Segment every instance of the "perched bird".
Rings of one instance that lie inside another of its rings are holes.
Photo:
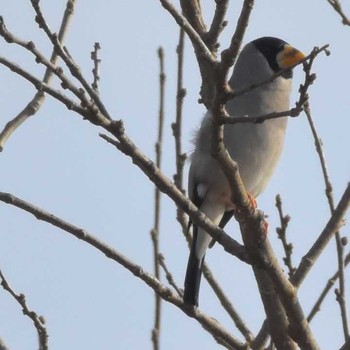
[[[247,44],[240,53],[228,84],[235,90],[248,87],[262,82],[283,69],[287,69],[282,75],[270,82],[252,90],[227,102],[226,108],[230,116],[236,117],[264,115],[268,113],[288,110],[291,91],[292,70],[288,68],[302,60],[304,55],[284,41],[273,37],[262,37]],[[287,117],[267,120],[260,124],[246,123],[228,124],[224,126],[224,143],[231,157],[238,163],[240,175],[248,193],[255,198],[262,192],[270,179],[278,162],[283,146],[287,122]],[[228,182],[218,163],[211,155],[211,113],[207,112],[195,139],[195,149],[192,155],[189,177],[188,190],[190,198],[199,209],[216,224],[223,228],[233,215],[234,206],[231,200],[231,194]],[[185,280],[184,302],[191,305],[198,306],[198,297],[203,264],[206,251],[212,240],[211,236],[201,228],[193,225],[193,241],[190,253]]]

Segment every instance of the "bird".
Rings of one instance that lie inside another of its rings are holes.
[[[305,58],[304,54],[283,40],[275,37],[261,37],[245,45],[239,55],[229,82],[230,87],[235,90],[246,88],[264,82],[280,71],[281,75],[272,80],[230,100],[226,104],[226,110],[231,117],[241,117],[246,116],[253,117],[275,112],[288,111],[292,87],[293,66]],[[224,144],[232,159],[237,162],[241,178],[249,196],[254,199],[264,190],[272,175],[280,157],[283,146],[287,124],[287,117],[267,120],[261,123],[237,123],[224,125]],[[229,184],[217,160],[211,156],[211,120],[212,116],[210,109],[205,115],[194,139],[194,150],[191,156],[191,162],[188,181],[188,193],[191,200],[212,222],[222,228],[226,225],[233,215],[235,207],[231,200],[231,193]],[[204,261],[207,249],[213,242],[212,237],[200,227],[193,225],[193,238],[185,277],[183,303],[198,307],[200,283]]]

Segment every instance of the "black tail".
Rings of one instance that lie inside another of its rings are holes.
[[[193,240],[189,258],[187,268],[184,286],[184,295],[183,297],[184,303],[189,304],[194,306],[198,306],[198,301],[201,278],[204,260],[204,256],[202,259],[198,259],[196,255],[195,248],[196,235],[195,234]]]

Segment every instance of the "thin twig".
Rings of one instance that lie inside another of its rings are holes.
[[[283,260],[288,269],[289,278],[290,277],[291,277],[295,271],[295,267],[293,267],[292,258],[293,247],[292,243],[288,243],[286,235],[286,231],[290,220],[290,216],[288,215],[283,215],[282,201],[280,196],[279,193],[276,197],[276,202],[275,206],[276,206],[279,214],[280,222],[280,227],[276,228],[276,231],[278,235],[278,237],[281,241],[285,252],[285,256]]]
[[[36,48],[35,44],[31,41],[25,41],[15,36],[10,32],[6,28],[3,22],[0,21],[0,34],[4,37],[7,42],[18,45],[27,50],[34,55],[36,63],[44,65],[48,69],[62,81],[61,85],[63,89],[67,89],[71,91],[81,102],[81,106],[94,106],[94,102],[89,101],[86,97],[86,95],[84,90],[73,85],[69,79],[64,73],[62,68],[54,65]],[[36,85],[37,90],[39,84],[43,86],[48,85],[43,82],[39,81]],[[12,69],[16,72],[24,71],[19,69],[18,70]],[[27,78],[30,74],[26,74]]]
[[[212,273],[207,264],[204,264],[203,273],[204,276],[220,302],[224,309],[231,318],[237,328],[241,333],[244,337],[247,342],[250,344],[254,337],[252,331],[248,327],[233,305],[224,292],[220,285],[214,277]]]
[[[219,46],[218,40],[221,33],[228,23],[225,19],[229,3],[229,0],[220,0],[216,2],[216,7],[214,15],[209,31],[205,35],[205,41],[212,52],[216,52],[218,50]]]
[[[42,91],[38,91],[33,98],[19,114],[5,125],[5,128],[1,131],[0,136],[0,152],[2,151],[8,138],[14,133],[16,129],[30,117],[37,113],[40,108],[44,102],[45,96]],[[59,31],[58,38],[60,42],[64,41],[72,16],[74,12],[74,8],[76,0],[68,0],[67,2],[65,11],[62,20]],[[43,83],[48,84],[50,83],[53,75],[51,69],[46,69],[43,79],[42,78]],[[55,49],[51,55],[50,61],[54,66],[58,59],[58,55]],[[3,24],[3,20],[1,17],[1,22],[1,27]]]
[[[345,14],[343,11],[342,7],[339,1],[340,0],[327,0],[327,1],[340,16],[342,19],[342,23],[345,25],[350,26],[350,20]]]
[[[326,284],[319,297],[312,308],[307,318],[308,322],[311,322],[312,320],[315,316],[320,310],[320,308],[325,298],[328,294],[329,292],[332,288],[339,277],[339,269],[328,281]],[[350,253],[348,253],[345,258],[344,261],[344,266],[348,265],[350,261]]]
[[[178,57],[177,64],[177,82],[176,105],[176,120],[172,125],[172,129],[175,142],[176,171],[176,173],[174,176],[174,181],[179,190],[184,191],[183,182],[183,170],[186,159],[186,154],[182,150],[182,125],[183,107],[184,99],[186,95],[186,90],[183,85],[183,69],[184,47],[185,40],[184,35],[184,30],[180,28],[179,36],[179,40],[176,52]]]
[[[338,302],[340,309],[343,329],[344,339],[345,340],[349,338],[349,328],[345,295],[345,285],[344,262],[344,249],[339,230],[335,234],[337,253],[338,266],[339,276],[339,289],[336,290],[336,299]],[[312,116],[310,107],[308,101],[304,105],[305,113],[314,138],[315,145],[317,153],[319,157],[320,162],[323,176],[325,184],[325,192],[330,210],[331,214],[333,214],[335,209],[333,193],[332,186],[328,172],[325,157],[323,153],[322,144],[317,132]]]
[[[303,257],[301,262],[293,275],[290,279],[291,283],[297,288],[299,288],[307,275],[327,244],[338,229],[343,225],[343,221],[350,204],[350,184],[348,184],[338,205],[319,237],[310,249],[308,253]],[[256,340],[258,340],[256,344],[259,349],[264,344],[268,337],[268,323],[266,319],[257,336]]]
[[[183,85],[183,66],[185,38],[184,34],[184,30],[180,27],[179,36],[179,40],[176,52],[178,57],[177,62],[177,82],[176,105],[176,118],[174,123],[172,123],[172,129],[175,142],[176,172],[173,177],[174,178],[174,182],[178,189],[183,193],[185,193],[183,182],[183,171],[186,159],[186,153],[183,153],[182,148],[182,128],[183,106],[184,99],[186,95],[186,90]],[[178,207],[176,209],[177,215],[176,213],[177,221],[182,225],[187,226],[187,222],[184,211]]]
[[[98,53],[101,48],[99,41],[94,44],[94,49],[91,53],[91,58],[94,64],[93,71],[92,69],[93,77],[93,82],[91,85],[94,90],[98,93],[99,93],[99,87],[98,85],[100,80],[99,71],[101,60],[98,56]]]
[[[339,230],[335,234],[337,249],[338,264],[339,280],[339,289],[335,289],[336,295],[336,300],[338,301],[340,308],[342,321],[344,337],[345,341],[349,336],[349,329],[345,296],[345,276],[344,272],[343,251],[343,246]],[[320,161],[326,189],[325,191],[328,201],[331,213],[335,212],[334,211],[334,202],[332,186],[328,172],[324,155],[322,147],[322,143],[318,135],[311,115],[311,111],[308,102],[305,106],[305,112],[307,116],[308,121],[314,137],[316,149],[319,156]]]
[[[183,294],[181,290],[177,285],[172,275],[165,262],[165,258],[163,254],[159,254],[158,259],[159,264],[163,269],[165,273],[168,283],[174,288],[178,295],[182,298]]]
[[[48,85],[44,83],[39,79],[34,76],[16,64],[3,57],[0,56],[0,63],[8,68],[15,73],[19,75],[29,82],[40,92],[44,92],[48,94],[65,105],[67,109],[72,110],[84,117],[86,114],[87,110],[82,107],[70,98],[62,93],[62,92],[56,89],[52,88]]]
[[[322,232],[307,253],[302,259],[297,269],[293,275],[291,281],[296,288],[299,288],[308,273],[328,243],[335,233],[340,227],[344,225],[344,218],[349,208],[350,202],[350,183],[348,183],[346,188],[338,204]]]
[[[44,318],[28,308],[25,295],[21,293],[22,294],[16,294],[16,293],[9,284],[1,270],[0,269],[0,274],[1,284],[3,289],[10,293],[14,299],[18,302],[22,309],[23,314],[30,318],[33,323],[38,335],[39,345],[39,350],[48,350],[48,335],[44,320]]]
[[[227,331],[219,322],[203,313],[198,309],[190,308],[184,304],[182,299],[169,288],[164,285],[153,275],[147,272],[140,266],[136,264],[119,252],[89,233],[85,230],[73,225],[54,215],[23,200],[8,193],[0,192],[0,201],[17,207],[35,216],[37,220],[42,220],[53,225],[74,236],[100,251],[107,257],[121,265],[138,278],[145,282],[150,287],[165,300],[177,307],[190,317],[196,319],[202,326],[206,330],[215,337],[219,338],[224,342],[229,345],[228,349],[237,350],[246,350],[246,344],[244,344]]]
[[[239,18],[238,19],[235,31],[231,39],[230,46],[221,53],[221,60],[220,71],[222,71],[224,77],[227,77],[228,72],[229,68],[233,66],[237,58],[243,39],[246,30],[248,26],[250,16],[254,6],[254,0],[244,0]]]
[[[162,5],[172,16],[178,24],[181,29],[182,27],[192,42],[195,48],[200,56],[207,61],[211,63],[215,63],[215,58],[206,45],[200,35],[197,31],[183,15],[167,0],[160,0]]]
[[[159,102],[158,125],[158,134],[155,146],[156,160],[156,166],[161,169],[162,152],[164,121],[164,103],[165,81],[166,78],[164,70],[164,52],[162,46],[158,50],[158,55],[160,67],[159,80],[159,95],[160,93]],[[159,240],[160,218],[160,201],[161,193],[159,189],[155,186],[154,199],[155,206],[154,211],[154,226],[151,231],[151,235],[153,246],[154,273],[156,278],[160,281],[159,250]],[[154,326],[152,330],[152,334],[153,350],[159,350],[159,340],[161,321],[161,297],[155,292],[155,309]]]
[[[103,103],[99,97],[98,93],[92,88],[88,82],[84,77],[81,72],[79,67],[74,61],[70,54],[68,54],[66,49],[62,45],[58,38],[57,33],[52,33],[42,13],[38,0],[31,0],[32,5],[36,13],[36,20],[40,28],[44,31],[54,47],[58,54],[65,63],[73,77],[77,79],[97,107],[104,116],[109,119],[112,119]]]

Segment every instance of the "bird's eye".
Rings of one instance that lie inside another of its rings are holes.
[[[280,52],[284,50],[285,46],[284,42],[283,44],[282,44],[278,47],[278,51]]]

